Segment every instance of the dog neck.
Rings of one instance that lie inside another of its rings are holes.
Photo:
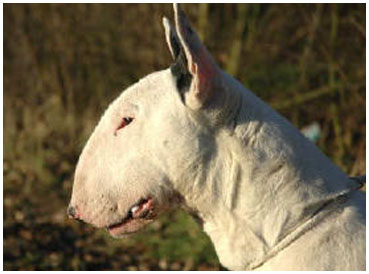
[[[233,90],[242,89],[242,107],[235,122],[236,126],[231,130],[220,130],[215,138],[216,151],[193,180],[194,182],[192,190],[184,194],[187,203],[199,216],[202,220],[205,230],[213,242],[221,263],[226,267],[233,270],[241,270],[250,269],[255,262],[260,261],[297,226],[308,218],[331,197],[343,191],[347,188],[348,177],[337,167],[308,140],[304,137],[286,120],[250,92],[243,89],[237,82],[233,82]]]

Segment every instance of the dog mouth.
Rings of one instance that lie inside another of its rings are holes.
[[[120,221],[112,224],[106,227],[108,231],[113,237],[117,237],[121,235],[134,233],[139,230],[147,224],[153,221],[156,216],[155,211],[155,204],[153,198],[149,197],[148,198],[142,199],[131,207],[128,212],[126,216]]]

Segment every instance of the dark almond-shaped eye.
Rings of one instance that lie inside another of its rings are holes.
[[[114,135],[116,135],[117,131],[121,129],[130,124],[133,120],[133,118],[131,117],[124,117],[121,121],[121,122],[115,131]]]

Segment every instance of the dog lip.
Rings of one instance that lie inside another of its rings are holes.
[[[106,228],[109,230],[119,227],[127,223],[131,220],[133,220],[133,218],[130,213],[130,211],[127,216],[120,221],[107,226]]]
[[[142,198],[136,203],[132,206],[129,209],[125,217],[119,221],[107,226],[107,230],[111,230],[116,228],[121,227],[127,224],[131,221],[138,219],[149,219],[150,217],[154,217],[152,213],[154,208],[152,204],[154,200],[150,197],[146,198]],[[132,215],[134,214],[138,211],[144,206],[146,205],[147,204],[149,205],[149,209],[144,210],[136,216]]]

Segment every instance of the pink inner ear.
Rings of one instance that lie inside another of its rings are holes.
[[[191,71],[194,75],[198,74],[199,78],[203,78],[203,77],[211,79],[216,76],[216,70],[217,68],[212,59],[209,55],[204,48],[195,48],[197,49],[192,49],[192,57],[193,59],[191,63]]]
[[[194,76],[197,77],[197,83],[195,87],[195,91],[194,91],[198,98],[202,101],[207,100],[210,95],[211,97],[212,88],[217,80],[217,68],[213,61],[207,52],[202,48],[195,53],[194,58],[194,62],[191,63],[191,71]]]
[[[211,64],[207,63],[204,62],[207,60],[201,60],[202,63],[201,63],[197,72],[199,79],[201,85],[205,84],[204,80],[210,82],[215,80],[213,79],[217,76],[213,67],[211,67]]]

